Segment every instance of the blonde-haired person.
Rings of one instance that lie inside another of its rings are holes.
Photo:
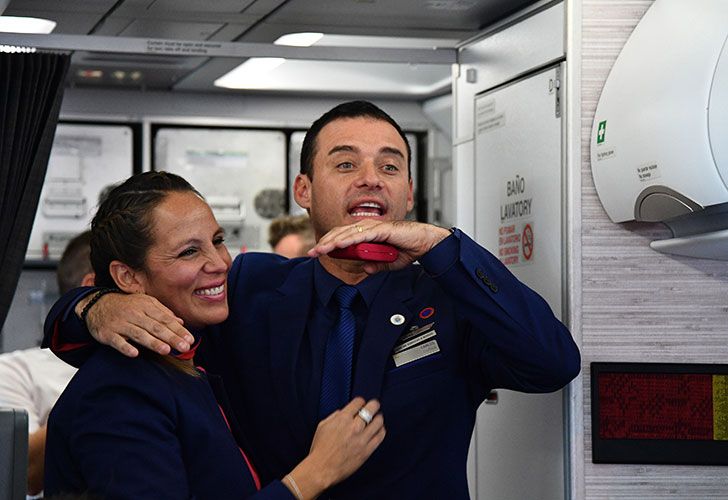
[[[288,215],[279,217],[273,220],[269,227],[269,243],[273,252],[288,258],[306,257],[308,252],[315,244],[315,237],[312,225],[308,215],[304,215],[292,216]]]

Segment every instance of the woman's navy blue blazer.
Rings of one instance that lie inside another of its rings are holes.
[[[72,380],[50,414],[46,449],[45,495],[88,492],[106,499],[240,499],[244,498],[291,499],[292,495],[280,481],[275,481],[258,491],[254,472],[238,445],[218,404],[208,376],[194,377],[144,357],[127,358],[109,348],[101,348],[93,355]]]

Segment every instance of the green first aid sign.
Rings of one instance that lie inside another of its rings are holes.
[[[607,121],[605,120],[606,121],[601,121],[598,126],[597,135],[597,144],[601,144],[605,141],[606,127]]]

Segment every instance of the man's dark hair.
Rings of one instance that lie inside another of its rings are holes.
[[[320,132],[327,124],[338,119],[366,117],[387,122],[395,128],[405,143],[407,156],[408,175],[411,179],[411,150],[410,145],[402,129],[391,116],[375,105],[368,101],[358,100],[343,103],[328,111],[314,122],[307,132],[302,145],[300,160],[300,173],[307,175],[311,180],[313,175],[313,162],[316,152],[316,140]]]
[[[93,271],[90,260],[90,249],[91,231],[86,231],[76,236],[70,240],[65,249],[59,262],[56,274],[59,291],[62,295],[80,285],[85,275]]]

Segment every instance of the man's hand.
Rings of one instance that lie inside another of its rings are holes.
[[[331,230],[318,241],[315,247],[308,252],[308,256],[315,257],[325,255],[336,248],[343,248],[355,244],[365,242],[386,243],[395,247],[399,250],[399,256],[397,260],[391,263],[373,262],[366,262],[363,267],[366,272],[370,274],[382,271],[400,269],[405,267],[418,259],[451,234],[449,230],[433,225],[411,221],[402,221],[384,222],[372,220],[363,220],[354,224],[338,227]]]
[[[171,347],[186,353],[195,339],[183,325],[183,321],[156,299],[148,295],[140,294],[106,293],[91,307],[86,318],[86,325],[91,335],[99,342],[111,346],[126,356],[133,357],[138,356],[138,349],[129,343],[130,340],[149,349],[164,355],[169,353]],[[79,316],[84,307],[93,297],[94,292],[76,304],[75,311]]]

